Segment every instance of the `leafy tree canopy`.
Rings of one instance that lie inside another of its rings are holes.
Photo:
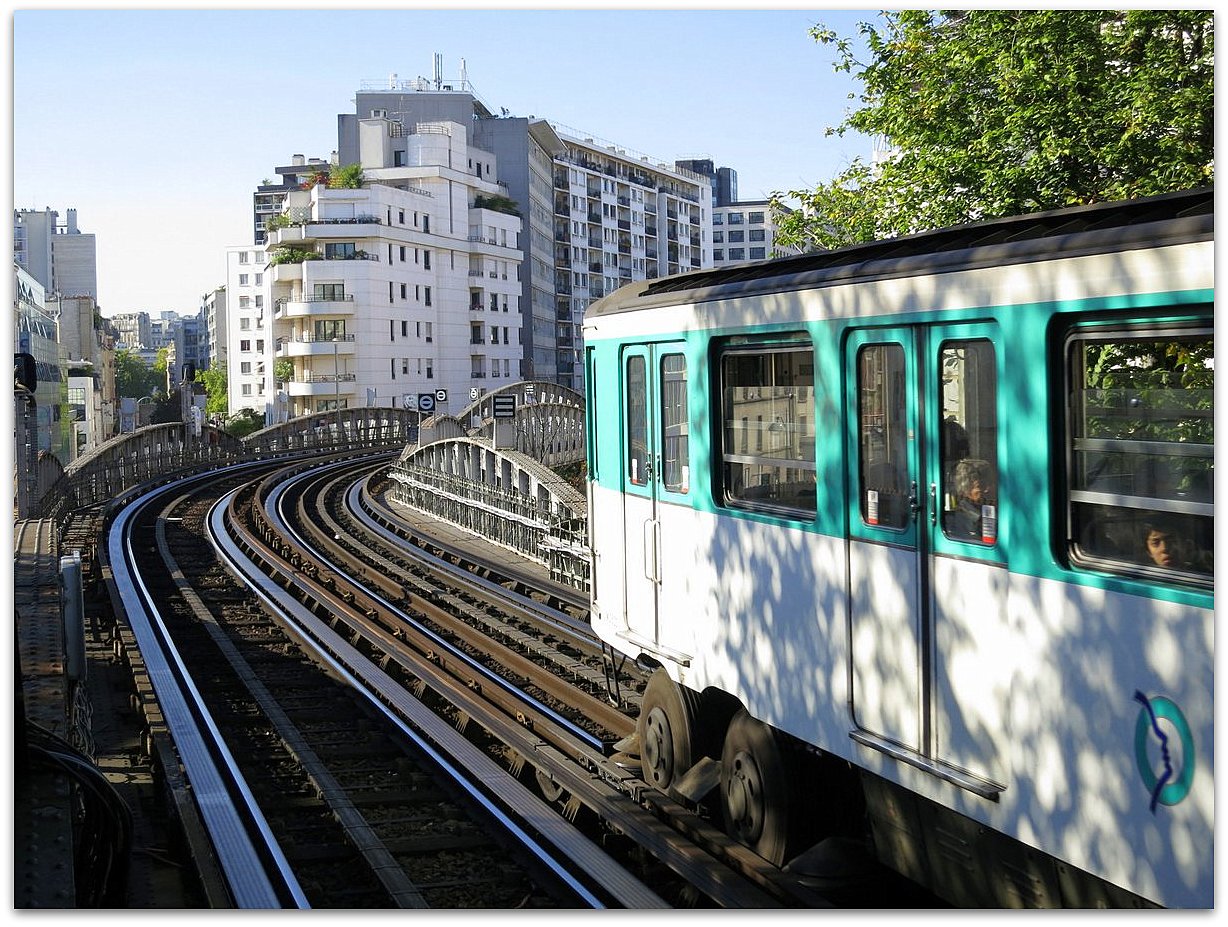
[[[125,348],[115,351],[116,387],[118,395],[122,397],[137,398],[165,393],[165,361],[161,373],[145,363],[140,354]]]
[[[908,10],[883,13],[879,23],[859,25],[870,60],[859,61],[851,41],[818,24],[810,35],[836,51],[835,71],[852,73],[861,83],[860,106],[826,134],[843,136],[850,129],[881,140],[884,154],[870,162],[858,158],[832,180],[811,190],[773,194],[781,245],[830,248],[978,220],[1103,201],[1119,200],[1207,185],[1213,181],[1214,23],[1212,10]],[[799,201],[802,208],[784,215],[785,197]]]
[[[223,365],[215,364],[204,370],[200,370],[196,372],[195,380],[204,384],[206,395],[206,415],[225,415],[228,411],[228,385],[226,369]]]

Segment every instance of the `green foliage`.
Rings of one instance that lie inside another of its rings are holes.
[[[116,374],[116,387],[119,397],[138,398],[165,391],[165,359],[161,374],[146,364],[138,353],[125,349],[116,350],[115,356]]]
[[[364,180],[361,164],[356,163],[336,168],[328,175],[327,184],[329,188],[358,189],[362,187]]]
[[[272,265],[301,263],[308,260],[319,260],[324,257],[316,251],[299,247],[288,246],[275,249],[269,256],[269,264]]]
[[[879,24],[860,24],[870,61],[858,61],[851,41],[820,25],[810,31],[813,39],[836,50],[835,70],[854,75],[861,83],[860,106],[827,134],[842,135],[851,130],[882,140],[889,153],[872,164],[859,158],[836,177],[812,190],[773,194],[780,244],[827,248],[991,218],[1067,206],[1124,199],[1207,185],[1213,181],[1214,22],[1211,10],[907,10],[883,13]],[[790,216],[779,209],[789,197],[802,206]]]
[[[271,231],[289,227],[291,223],[288,213],[281,213],[268,217],[265,222],[265,231]]]
[[[280,383],[288,382],[294,378],[294,365],[291,360],[284,358],[275,362],[274,367],[274,376],[276,381]]]
[[[495,195],[488,195],[477,194],[475,198],[473,208],[482,208],[517,216],[521,216],[517,203],[513,200],[507,197]]]
[[[242,409],[226,421],[225,430],[234,436],[241,438],[264,427],[264,416],[248,406]]]
[[[205,385],[206,399],[206,415],[225,415],[228,411],[228,381],[225,367],[220,365],[213,365],[206,369],[197,371],[195,380]]]

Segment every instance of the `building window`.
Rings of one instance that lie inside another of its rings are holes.
[[[427,285],[424,289],[424,303],[427,307],[432,305],[431,287]]]
[[[744,260],[745,258],[745,248],[731,248],[729,251],[729,259],[737,261]]]
[[[733,243],[740,243],[744,242],[744,232],[740,230],[731,230],[728,234],[728,242]]]
[[[719,226],[724,224],[724,217],[722,213],[714,213],[713,218],[713,226]]]
[[[724,249],[714,249],[713,253],[713,257],[714,261],[724,261]]]
[[[751,224],[764,224],[764,212],[760,211],[756,211],[748,213],[748,222]]]
[[[244,251],[239,253],[239,264],[249,264],[249,252]]]
[[[751,260],[762,260],[766,258],[765,248],[761,247],[753,247],[749,249],[749,256]]]
[[[724,243],[724,231],[714,231],[712,239],[713,243]]]
[[[407,258],[407,250],[405,246],[399,246],[399,258],[400,262],[405,262]]]
[[[743,224],[743,214],[739,212],[731,212],[727,214],[727,225],[739,225]]]
[[[240,351],[246,352],[251,350],[251,341],[246,339],[240,340]]]
[[[748,235],[748,240],[752,242],[761,242],[765,241],[765,229],[750,229]]]
[[[356,251],[356,245],[352,242],[326,242],[324,251],[325,259],[350,259],[354,258]]]

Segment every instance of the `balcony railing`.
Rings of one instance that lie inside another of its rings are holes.
[[[278,298],[275,302],[275,307],[279,309],[289,302],[304,303],[335,302],[353,302],[355,297],[351,294],[321,295],[314,294],[297,297],[284,297]]]
[[[310,384],[329,383],[352,382],[356,380],[356,374],[352,373],[342,373],[338,374],[327,374],[304,376],[286,382],[297,383],[306,383]]]
[[[309,335],[287,336],[279,337],[276,342],[278,348],[290,343],[309,344],[331,343],[335,341],[339,343],[346,343],[355,341],[355,335],[351,334],[342,334],[331,337],[318,337],[308,334]]]

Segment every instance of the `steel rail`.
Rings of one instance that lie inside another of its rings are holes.
[[[664,864],[709,897],[734,901],[738,906],[779,907],[784,899],[797,898],[796,890],[783,888],[779,871],[717,831],[707,832],[701,841],[711,849],[677,853],[678,826],[708,830],[693,814],[669,801],[653,799],[653,804],[669,807],[666,816],[676,822],[674,826],[642,808],[638,797],[647,786],[634,775],[606,760],[602,753],[583,750],[582,762],[549,745],[522,724],[513,723],[483,696],[456,691],[454,678],[431,662],[410,665],[390,651],[391,635],[382,635],[372,628],[376,644],[406,670],[439,693],[444,694],[473,721],[510,746],[580,802],[611,823],[616,830],[646,848]],[[316,604],[327,609],[344,610],[350,607],[344,598],[304,577],[304,582],[316,588]],[[363,669],[390,686],[394,700],[412,699],[403,686],[364,658]],[[277,594],[290,595],[274,580],[266,578]],[[293,598],[291,607],[302,608],[314,618],[314,613]],[[732,868],[727,868],[710,853],[728,858]],[[350,641],[338,638],[341,647],[350,648]],[[366,596],[368,591],[355,585]]]
[[[228,885],[233,902],[240,908],[264,909],[288,907],[309,908],[306,898],[225,743],[161,617],[157,606],[137,569],[131,530],[136,518],[170,492],[183,492],[184,484],[218,479],[216,472],[158,488],[126,506],[111,523],[106,546],[112,578],[147,670],[161,711]]]
[[[548,623],[578,643],[591,646],[599,643],[589,623],[543,604],[526,595],[510,589],[491,579],[465,571],[447,559],[410,542],[413,556],[427,561],[446,571],[460,582],[514,604],[537,620]],[[347,493],[347,509],[370,531],[405,550],[407,541],[378,509],[367,486],[369,479],[363,483],[356,482]],[[446,550],[446,545],[431,539],[430,544]]]
[[[603,751],[604,740],[577,725],[554,709],[541,703],[461,649],[405,612],[376,591],[363,587],[364,593],[389,613],[427,638],[442,652],[458,663],[465,666],[486,684],[496,687],[511,698],[517,700],[552,722],[569,736],[587,745],[592,750]],[[275,517],[280,521],[276,528],[306,551],[323,562],[328,562],[328,556],[319,550],[292,527],[281,509],[281,499],[291,483],[283,482],[272,488],[264,508],[271,519]],[[333,468],[320,468],[326,471]]]
[[[412,696],[385,672],[274,579],[259,570],[230,535],[225,514],[236,493],[232,492],[212,509],[209,517],[210,533],[215,550],[232,571],[270,609],[286,618],[297,641],[348,683],[428,755],[512,834],[531,854],[572,888],[578,899],[590,907],[607,907],[607,902],[585,883],[596,881],[616,904],[628,907],[669,907],[662,899],[627,872],[448,723]],[[578,868],[584,883],[571,871]]]

